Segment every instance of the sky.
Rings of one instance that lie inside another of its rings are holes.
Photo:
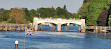
[[[77,13],[78,9],[82,6],[83,2],[83,0],[0,0],[0,8],[8,9],[17,7],[20,8],[28,8],[30,11],[30,9],[34,9],[37,10],[35,9],[43,7],[46,8],[51,8],[53,6],[55,8],[60,7],[64,7],[62,6],[66,5],[68,11],[72,13]]]

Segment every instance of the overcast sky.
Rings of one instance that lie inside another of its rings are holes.
[[[66,5],[68,11],[72,13],[77,13],[78,9],[82,6],[83,2],[83,0],[0,0],[0,8],[8,9],[16,7],[23,8],[28,8],[29,10],[32,9],[36,9],[42,7],[46,7],[44,8],[51,7],[53,6],[55,8],[60,7],[64,7],[62,6]]]

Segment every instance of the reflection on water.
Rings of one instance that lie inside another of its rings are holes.
[[[29,49],[33,48],[46,49],[107,49],[111,48],[111,39],[110,41],[111,37],[111,34],[109,33],[105,34],[105,37],[104,34],[100,33],[102,34],[97,33],[99,34],[93,33],[85,33],[69,32],[54,32],[38,31],[33,33],[35,34],[31,36],[28,36],[27,34],[26,38],[26,42],[25,40],[26,44],[25,43],[26,47],[27,48],[31,48]],[[0,32],[0,49],[14,49],[14,41],[17,40],[19,41],[19,49],[23,49],[24,47],[24,39],[25,35],[24,37],[24,32],[10,32],[4,33],[6,32]]]
[[[85,38],[98,38],[107,39],[111,39],[111,33],[87,33]]]
[[[69,30],[66,30],[69,31],[78,31],[79,28],[80,30],[80,26],[69,26]],[[41,30],[51,30],[51,27],[49,26],[41,26]],[[66,31],[65,29],[65,26],[61,26],[61,31]],[[55,26],[55,31],[57,31],[57,26]],[[38,28],[39,30],[39,25]]]

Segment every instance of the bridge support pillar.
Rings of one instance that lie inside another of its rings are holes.
[[[69,30],[69,22],[67,25],[67,30]]]
[[[61,23],[58,23],[57,26],[57,31],[60,32],[61,30]]]
[[[85,33],[85,26],[81,26],[81,32],[84,33]]]
[[[55,31],[55,26],[53,26],[53,30]]]
[[[66,27],[65,25],[65,30],[68,31],[69,29],[69,22]]]
[[[102,33],[102,25],[100,28],[100,33]]]
[[[65,26],[65,30],[67,30],[67,26]]]
[[[35,23],[34,28],[36,32],[38,29],[38,23]]]
[[[95,32],[98,33],[98,27],[96,25],[96,29]]]
[[[85,33],[86,29],[85,28],[85,20],[84,20],[81,25],[81,32],[84,33]]]
[[[107,27],[104,27],[104,31],[105,35],[107,31],[106,28]]]
[[[3,29],[6,31],[7,31],[7,26]]]

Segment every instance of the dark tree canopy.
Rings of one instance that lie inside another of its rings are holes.
[[[97,21],[98,26],[106,26],[107,25],[107,21],[108,11],[107,12],[106,8],[104,8]]]

